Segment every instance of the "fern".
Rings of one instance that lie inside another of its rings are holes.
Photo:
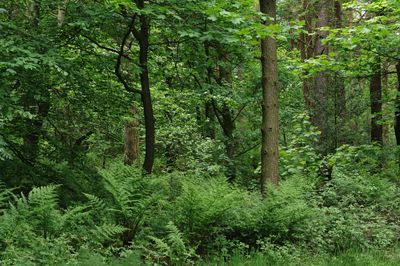
[[[174,251],[180,253],[185,253],[186,251],[186,246],[184,242],[182,234],[179,230],[175,225],[174,223],[170,221],[167,225],[166,228],[168,233],[167,240],[168,238],[168,242]]]
[[[114,224],[108,223],[104,223],[104,224],[94,227],[96,228],[92,230],[93,235],[98,241],[103,242],[106,240],[110,240],[126,231],[126,228],[122,226]]]
[[[32,189],[32,191],[28,194],[28,198],[29,204],[33,205],[31,206],[43,207],[52,209],[56,209],[58,205],[58,199],[57,190],[59,187],[59,185],[49,185],[47,186],[39,187]]]
[[[94,195],[85,193],[84,194],[89,200],[89,202],[88,203],[91,208],[97,210],[102,210],[106,209],[106,205],[104,201],[98,197]]]
[[[193,248],[187,246],[183,238],[182,234],[173,222],[169,222],[166,226],[167,236],[164,238],[160,238],[152,236],[149,236],[149,239],[153,242],[154,246],[149,249],[145,249],[152,259],[158,261],[162,259],[168,258],[173,264],[186,264],[192,261],[190,259],[197,257]]]
[[[7,144],[2,137],[1,135],[0,138],[0,162],[1,160],[12,159],[12,157],[10,153],[6,150]]]
[[[6,188],[6,187],[4,183],[0,181],[0,215],[1,213],[7,205],[9,200],[11,199],[12,194],[12,190]]]
[[[138,231],[143,220],[152,213],[152,208],[159,198],[158,193],[154,193],[155,189],[153,188],[148,180],[143,179],[140,172],[135,168],[120,165],[116,165],[115,168],[102,172],[106,189],[110,192],[113,197],[113,207],[107,210],[112,211],[116,216],[116,217],[130,232],[129,237],[126,241],[131,241],[135,236]]]

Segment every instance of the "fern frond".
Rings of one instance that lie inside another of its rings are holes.
[[[127,230],[125,227],[115,224],[108,223],[104,223],[104,224],[94,227],[96,228],[92,230],[92,232],[97,239],[101,241],[113,239],[114,237],[123,233]]]
[[[169,245],[161,239],[153,236],[149,236],[149,239],[153,241],[155,245],[155,249],[163,255],[166,256],[170,256],[171,254],[171,249]]]
[[[73,208],[69,208],[66,210],[62,216],[62,218],[63,224],[70,223],[72,223],[86,218],[90,218],[90,214],[88,210],[88,206],[83,205],[81,206],[77,206]]]
[[[88,205],[89,203],[90,207],[96,210],[104,210],[106,207],[106,205],[104,201],[98,197],[94,195],[85,193],[83,193],[88,199],[89,200]]]
[[[55,208],[58,204],[58,197],[57,190],[59,187],[59,185],[50,185],[46,186],[33,188],[31,192],[28,195],[28,201],[30,205],[35,206],[47,206],[51,208]]]
[[[7,188],[6,187],[4,183],[0,181],[0,211],[6,207],[8,202],[10,199],[12,195],[12,190],[11,190]]]
[[[183,239],[182,234],[179,230],[175,225],[174,223],[170,221],[167,225],[166,227],[168,232],[168,237],[167,237],[169,245],[172,246],[175,251],[180,252],[185,252],[186,250],[186,246]]]

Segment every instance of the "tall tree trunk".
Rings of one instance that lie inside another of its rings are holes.
[[[370,83],[370,93],[371,115],[371,133],[370,131],[371,138],[371,142],[375,142],[381,145],[383,144],[383,129],[380,123],[382,119],[382,89],[381,70],[381,66],[379,61],[376,65],[376,68],[375,72],[371,78]]]
[[[150,88],[150,84],[148,68],[148,60],[149,38],[149,23],[148,19],[145,15],[141,14],[140,17],[140,31],[138,40],[140,48],[139,55],[139,64],[141,68],[140,78],[141,86],[141,98],[144,110],[145,136],[145,146],[146,150],[144,163],[143,167],[146,173],[151,174],[153,166],[155,153],[154,149],[155,143],[155,122],[152,103]],[[138,0],[137,3],[139,9],[144,9],[144,0]]]
[[[331,136],[331,130],[329,124],[330,113],[333,113],[329,101],[329,94],[330,80],[330,74],[326,71],[322,71],[317,74],[314,80],[313,102],[315,107],[311,115],[311,121],[318,127],[321,132],[322,153],[326,153],[332,150],[333,144]],[[330,26],[330,14],[331,0],[320,0],[318,4],[318,12],[317,31],[315,45],[315,56],[328,55],[329,51],[329,48],[327,44],[323,44],[323,40],[327,37],[327,32],[320,28]]]
[[[335,130],[334,135],[333,146],[332,148],[336,149],[340,145],[345,143],[347,141],[342,137],[341,137],[339,132],[341,127],[346,119],[346,97],[344,79],[340,73],[336,72],[333,76],[333,82],[331,82],[334,87],[334,126]],[[335,28],[343,28],[343,13],[342,4],[339,0],[334,2],[335,24]]]
[[[232,111],[226,103],[222,103],[222,108],[220,108],[214,103],[214,111],[216,116],[223,131],[224,137],[224,142],[226,154],[228,159],[227,166],[227,173],[226,173],[229,182],[233,182],[236,177],[236,173],[235,152],[236,142],[234,136],[234,132],[236,128],[235,122],[232,113]],[[218,76],[216,79],[217,84],[222,87],[230,86],[232,83],[232,68],[224,66],[224,63],[228,61],[228,57],[226,53],[222,47],[217,47],[218,54],[218,58],[222,63],[219,67]]]
[[[215,115],[216,115],[213,108],[212,99],[207,99],[205,103],[205,115],[207,119],[206,124],[206,129],[205,127],[206,134],[209,138],[214,139],[216,138],[215,127]],[[213,72],[212,68],[209,64],[207,67],[207,82],[210,86],[212,82],[212,72]],[[204,42],[204,46],[205,52],[207,58],[210,58],[210,46],[209,42]]]
[[[399,60],[396,66],[397,78],[397,92],[396,101],[395,120],[395,131],[396,143],[400,148],[400,62]]]
[[[268,37],[261,40],[261,55],[262,77],[262,89],[263,93],[262,108],[262,139],[261,162],[261,192],[265,194],[265,189],[267,182],[275,185],[279,184],[279,119],[278,94],[278,89],[277,85],[278,81],[277,64],[277,47],[276,40],[272,37]],[[274,19],[274,21],[268,20],[264,23],[268,24],[275,23],[276,19],[276,0],[260,0],[260,9],[262,13]]]
[[[148,174],[152,174],[155,152],[155,122],[151,96],[149,75],[148,66],[149,37],[150,33],[149,19],[144,12],[139,12],[139,20],[140,28],[138,31],[135,26],[135,21],[137,13],[132,16],[128,30],[123,37],[120,47],[119,53],[115,67],[115,74],[128,92],[140,94],[144,112],[145,140],[145,157],[143,165],[144,171]],[[125,46],[131,34],[135,37],[139,44],[139,61],[138,63],[141,69],[140,78],[141,89],[139,90],[129,85],[129,82],[124,77],[121,71],[122,60]],[[139,10],[143,10],[145,7],[145,0],[133,0]]]
[[[228,169],[227,173],[228,181],[232,182],[235,180],[236,176],[236,171],[235,152],[236,142],[234,136],[234,132],[236,128],[235,123],[232,116],[231,110],[225,105],[221,111],[222,121],[221,119],[222,125],[222,126],[225,138],[224,142],[225,146],[226,154],[228,158],[228,165],[227,169]]]
[[[301,53],[301,59],[303,63],[308,59],[312,58],[314,54],[314,45],[313,38],[310,34],[312,33],[312,11],[313,13],[312,6],[308,0],[303,0],[303,9],[305,13],[302,18],[305,22],[303,29],[305,31],[300,34],[299,48]],[[313,85],[313,78],[310,77],[303,80],[303,94],[306,110],[313,110],[314,108],[312,97]]]

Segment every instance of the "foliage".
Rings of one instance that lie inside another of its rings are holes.
[[[400,150],[393,120],[398,115],[400,104],[397,66],[400,70],[399,0],[309,1],[279,0],[276,23],[264,23],[271,20],[260,12],[258,1],[248,0],[168,0],[138,1],[118,0],[96,1],[2,0],[0,6],[0,265],[202,265],[369,265],[399,264],[397,244],[400,238]],[[262,83],[260,42],[261,38],[275,38],[277,42],[280,134],[279,187],[268,184],[265,194],[260,194],[260,138]],[[134,119],[137,125],[139,154],[136,163],[123,165],[125,123]],[[379,65],[383,111],[371,114],[371,81]],[[371,119],[381,115],[378,126],[382,126],[382,144],[371,144]],[[144,174],[139,166],[149,148],[154,148],[154,165],[152,174]],[[325,10],[329,13],[329,26],[319,27]],[[155,122],[155,132],[146,130],[153,115]],[[146,80],[150,88],[147,96],[140,89]],[[148,141],[153,132],[156,142],[149,147]],[[322,52],[312,48],[318,44],[325,47]],[[143,38],[142,33],[149,33],[148,43]],[[319,83],[321,91],[310,90]],[[308,97],[311,92],[316,99],[313,103]]]

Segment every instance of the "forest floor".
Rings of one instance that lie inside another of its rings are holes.
[[[395,249],[384,251],[349,251],[333,256],[324,255],[306,256],[306,258],[300,260],[294,258],[293,260],[286,258],[275,260],[271,260],[271,258],[259,253],[249,256],[239,255],[235,256],[228,262],[213,262],[203,263],[202,266],[263,266],[271,265],[282,266],[360,266],[400,266],[400,247]]]

